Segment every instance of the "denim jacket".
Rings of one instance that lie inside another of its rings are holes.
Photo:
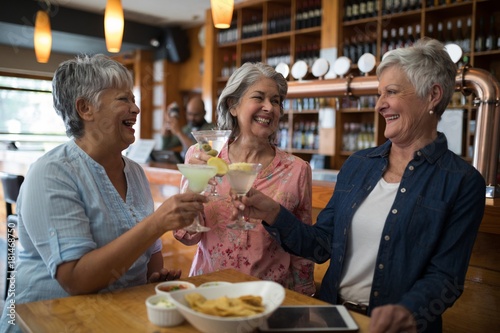
[[[374,307],[389,304],[399,304],[410,310],[416,319],[419,332],[441,332],[441,314],[457,300],[463,290],[465,276],[474,243],[484,211],[485,201],[485,181],[476,169],[448,149],[446,136],[439,132],[436,140],[416,153],[405,169],[396,197],[388,215],[380,241],[370,299],[369,314]],[[335,304],[346,252],[347,231],[356,210],[383,175],[388,165],[388,157],[392,142],[388,141],[383,145],[355,153],[345,162],[338,175],[334,193],[329,202],[319,215],[315,225],[309,226],[299,222],[291,213],[282,208],[273,226],[266,225],[266,229],[276,238],[287,251],[321,263],[330,259],[329,267],[323,279],[319,296],[322,300]]]

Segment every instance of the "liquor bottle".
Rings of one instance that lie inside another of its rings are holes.
[[[302,28],[308,28],[310,23],[309,16],[309,7],[307,2],[304,2],[303,6],[302,17]]]
[[[471,17],[469,17],[468,16],[466,25],[467,24],[463,39],[462,47],[464,53],[467,53],[471,51]]]
[[[475,50],[476,52],[480,52],[485,50],[485,39],[484,26],[483,17],[480,17],[480,21],[478,33],[476,37],[475,44]]]
[[[346,0],[344,10],[344,21],[348,21],[352,20],[352,0]]]
[[[384,14],[390,15],[391,14],[394,12],[394,0],[381,0],[384,1],[383,4]]]
[[[359,5],[359,19],[366,18],[367,16],[367,9],[366,0],[360,0]]]
[[[296,14],[295,18],[296,20],[295,26],[297,30],[299,30],[303,28],[303,15],[302,2],[298,1],[297,3]]]
[[[410,8],[409,4],[409,0],[398,0],[399,2],[399,8],[400,6],[399,11],[401,12],[405,12],[409,10]]]
[[[373,17],[377,16],[377,10],[376,5],[377,7],[377,1],[375,0],[367,0],[366,3],[366,13],[367,17]]]
[[[455,38],[454,38],[452,29],[452,22],[450,19],[448,22],[447,20],[447,25],[446,30],[444,34],[443,41],[445,44],[452,43],[453,43]]]
[[[404,27],[400,27],[398,31],[398,40],[397,38],[396,48],[401,48],[405,46],[405,38]]]
[[[413,29],[411,25],[410,24],[407,28],[407,34],[404,47],[409,47],[413,45],[415,41],[415,39],[413,33]]]
[[[434,24],[430,23],[428,25],[426,36],[430,38],[433,38],[434,34],[433,25]]]
[[[463,52],[464,50],[464,39],[463,32],[462,23],[461,19],[458,19],[456,23],[456,28],[455,43],[461,47],[462,49]]]
[[[415,32],[414,36],[415,40],[416,41],[421,38],[421,29],[420,24],[417,24],[415,27]]]
[[[382,37],[380,53],[382,57],[389,49],[389,40],[388,33],[387,29],[384,29],[382,33]]]
[[[352,20],[356,20],[359,19],[359,0],[353,0],[352,5]]]
[[[396,48],[397,44],[397,33],[395,28],[392,28],[391,30],[389,42],[388,51],[390,51]]]
[[[437,30],[437,35],[436,39],[440,41],[440,42],[444,42],[443,24],[442,22],[438,22]]]
[[[486,37],[485,42],[485,49],[489,51],[492,50],[496,49],[497,44],[497,40],[495,32],[495,20],[494,15],[491,15],[490,20],[490,24],[489,31]]]

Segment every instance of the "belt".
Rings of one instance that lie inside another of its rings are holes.
[[[356,312],[364,315],[368,315],[368,306],[364,304],[345,300],[338,296],[337,301],[338,304],[345,306],[348,310]]]

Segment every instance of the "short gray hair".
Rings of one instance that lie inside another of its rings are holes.
[[[386,55],[378,67],[376,73],[379,78],[383,71],[388,68],[395,66],[399,67],[405,72],[408,79],[415,89],[416,94],[419,98],[423,98],[429,94],[433,85],[438,84],[443,90],[443,95],[441,100],[435,107],[434,111],[439,120],[447,107],[455,90],[455,80],[457,72],[457,66],[451,59],[444,47],[442,43],[434,39],[426,38],[422,38],[415,43],[412,47],[400,48],[390,51]]]
[[[87,55],[80,55],[75,58],[61,63],[55,72],[52,82],[53,96],[53,104],[56,111],[62,118],[65,124],[67,137],[81,138],[84,133],[84,128],[83,123],[76,109],[76,101],[81,98],[98,107],[98,103],[99,97],[102,91],[109,88],[126,88],[133,89],[133,80],[132,75],[129,70],[119,63],[102,54],[98,54],[93,56]]]
[[[232,137],[238,136],[240,131],[237,120],[230,112],[231,109],[236,107],[241,101],[242,97],[248,89],[251,86],[263,78],[270,78],[276,82],[280,99],[280,115],[284,115],[283,102],[286,97],[288,87],[286,79],[271,66],[261,63],[254,63],[246,62],[232,74],[228,81],[219,98],[217,106],[217,113],[218,115],[217,122],[219,130],[232,130]],[[274,142],[277,133],[275,132],[269,138],[270,142]]]

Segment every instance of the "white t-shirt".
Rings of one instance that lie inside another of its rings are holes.
[[[339,294],[345,300],[361,303],[368,305],[376,261],[382,232],[388,215],[398,190],[399,183],[387,183],[382,177],[372,191],[360,206],[354,215],[351,225],[348,231],[347,249],[344,267],[341,278]]]

